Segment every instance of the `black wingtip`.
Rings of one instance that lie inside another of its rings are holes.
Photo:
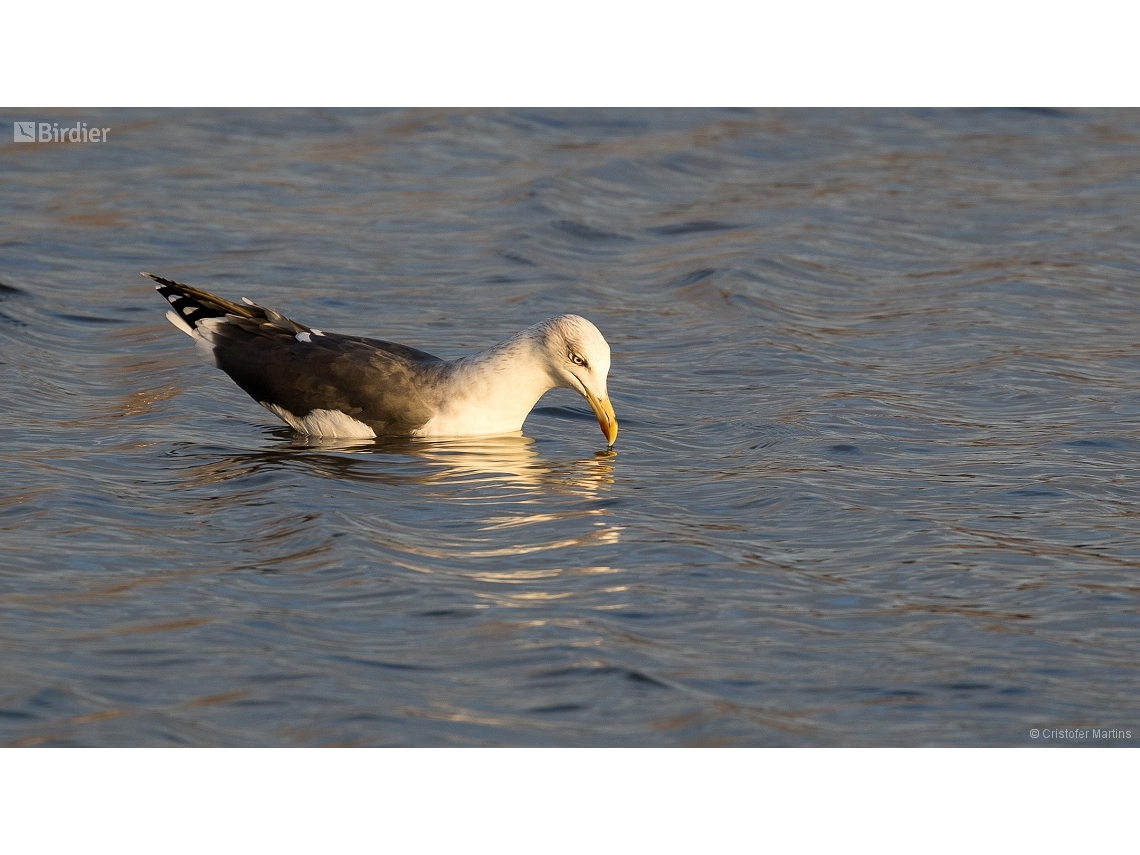
[[[173,285],[178,284],[171,280],[146,272],[140,272],[140,275],[147,277],[157,283],[168,285]]]

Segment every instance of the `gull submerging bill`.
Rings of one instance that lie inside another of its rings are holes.
[[[532,326],[504,342],[470,356],[448,362],[411,347],[373,339],[322,332],[244,299],[241,305],[174,281],[145,273],[174,308],[165,315],[173,325],[193,338],[197,352],[232,378],[252,398],[302,434],[334,438],[371,438],[380,436],[457,437],[517,433],[542,394],[557,387],[576,389],[589,403],[611,448],[617,436],[618,424],[606,390],[611,349],[593,323],[577,315],[561,315]]]

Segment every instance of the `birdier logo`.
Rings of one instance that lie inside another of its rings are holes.
[[[58,123],[26,121],[13,123],[13,137],[15,142],[61,142],[84,143],[101,143],[107,141],[110,128],[88,127],[86,122],[78,122],[73,126],[60,127]]]

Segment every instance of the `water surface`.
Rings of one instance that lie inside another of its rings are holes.
[[[0,467],[0,744],[19,745],[1034,745],[1029,728],[1124,727],[1134,737],[1083,744],[1133,744],[1140,733],[1140,582],[1140,113],[1043,111],[6,111],[0,118],[110,126],[106,145],[0,143]],[[140,269],[259,302],[320,328],[391,339],[449,358],[484,347],[554,313],[577,312],[596,322],[614,350],[609,389],[623,430],[611,454],[585,402],[565,389],[544,397],[519,436],[457,442],[390,440],[345,447],[299,439],[193,353]]]

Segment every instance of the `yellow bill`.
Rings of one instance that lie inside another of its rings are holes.
[[[598,419],[602,431],[606,438],[609,445],[613,445],[618,434],[618,424],[615,413],[608,395],[600,399],[587,391],[586,398]]]

